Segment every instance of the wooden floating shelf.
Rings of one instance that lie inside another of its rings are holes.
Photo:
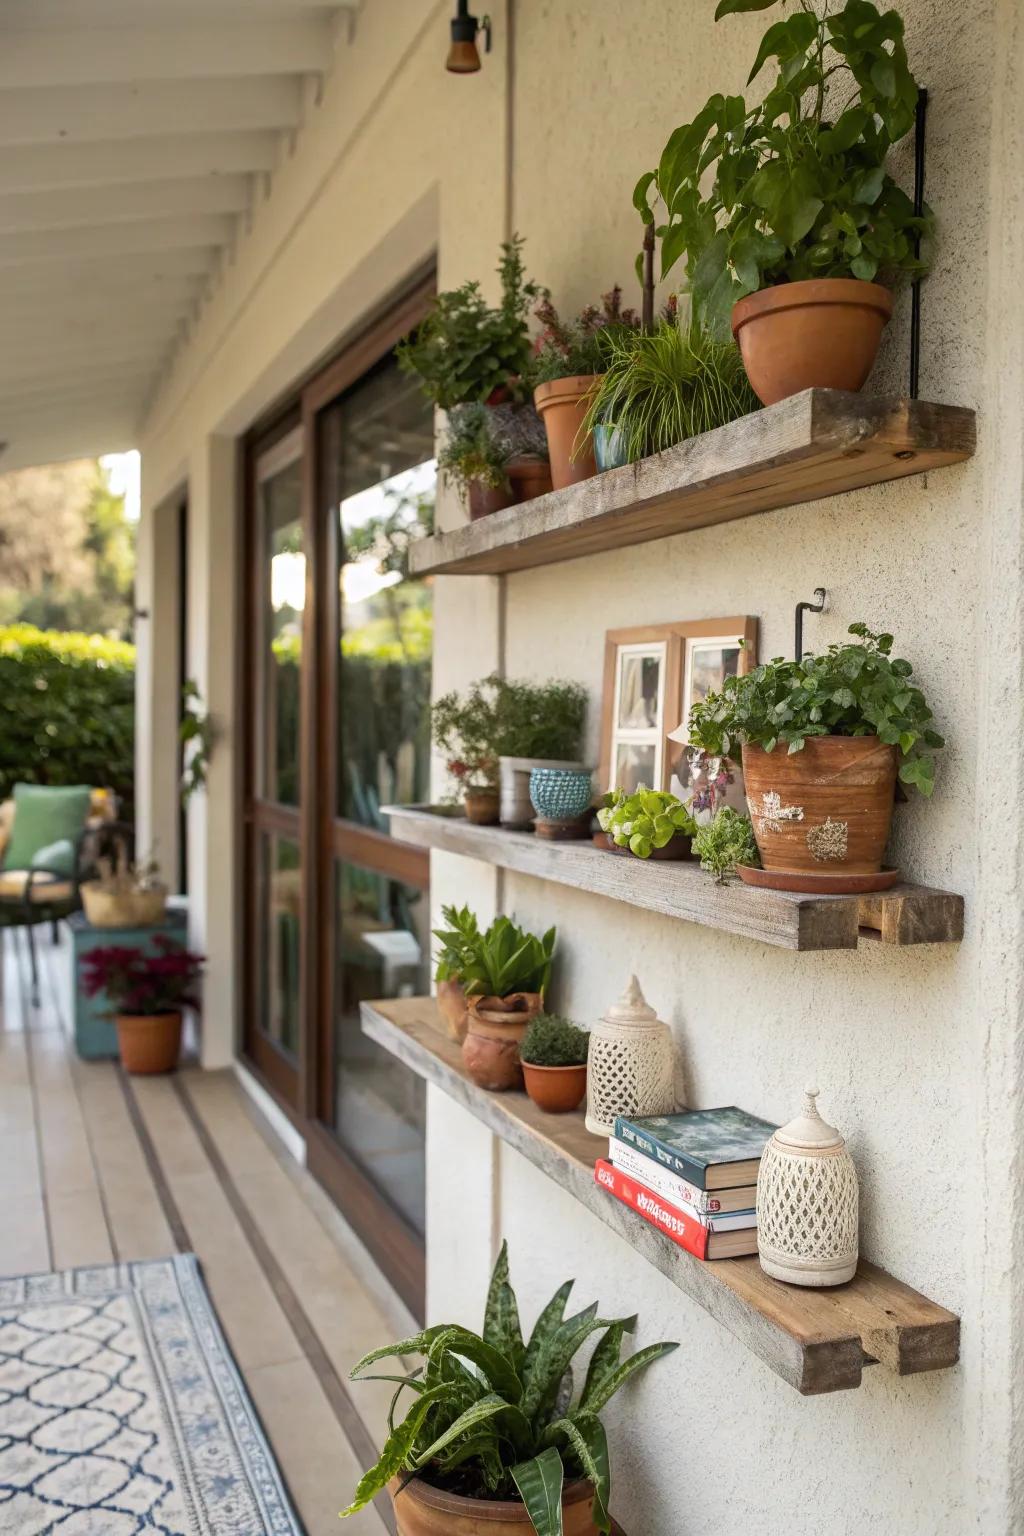
[[[641,543],[900,478],[965,460],[975,453],[975,413],[969,409],[897,397],[874,397],[813,388],[635,464],[613,470],[414,544],[410,553],[411,574],[504,574]]]
[[[806,1396],[858,1387],[864,1365],[877,1362],[901,1376],[951,1367],[959,1358],[959,1318],[863,1259],[852,1282],[841,1287],[819,1291],[788,1286],[763,1274],[757,1257],[701,1262],[682,1250],[595,1185],[592,1167],[608,1143],[586,1132],[582,1111],[569,1115],[546,1115],[522,1092],[494,1094],[478,1088],[464,1072],[460,1048],[442,1032],[432,997],[362,1004],[362,1030],[421,1077],[438,1086],[617,1233],[676,1286],[722,1324],[783,1379]]]
[[[963,935],[964,904],[961,895],[902,883],[885,892],[866,896],[822,896],[757,889],[734,880],[721,886],[694,862],[647,862],[601,851],[588,842],[552,842],[524,833],[471,824],[463,815],[425,806],[385,807],[394,837],[415,845],[465,855],[493,865],[573,887],[648,910],[792,950],[855,949],[862,938],[898,946],[961,940]]]

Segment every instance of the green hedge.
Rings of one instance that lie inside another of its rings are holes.
[[[0,627],[0,800],[7,797],[16,781],[58,785],[79,783],[113,788],[129,810],[133,800],[135,646],[96,635],[42,631],[28,624]]]

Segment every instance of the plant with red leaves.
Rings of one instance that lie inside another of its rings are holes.
[[[154,953],[145,953],[126,946],[114,945],[98,947],[82,959],[83,989],[90,999],[105,993],[113,1013],[136,1016],[148,1016],[179,1011],[184,1007],[198,1007],[197,986],[206,957],[180,948],[164,934],[154,939]]]

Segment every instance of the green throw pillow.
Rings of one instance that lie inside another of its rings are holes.
[[[14,786],[14,815],[11,839],[4,856],[4,867],[8,870],[28,870],[40,851],[59,841],[70,840],[74,845],[84,828],[90,809],[91,789],[87,786],[43,786],[19,783]]]

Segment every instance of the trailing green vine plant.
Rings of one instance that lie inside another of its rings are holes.
[[[902,277],[915,277],[927,270],[927,244],[934,226],[930,210],[917,218],[912,201],[887,172],[889,150],[909,133],[914,123],[918,87],[907,62],[903,21],[896,10],[881,12],[868,0],[849,0],[840,10],[830,1],[799,0],[798,9],[766,30],[747,81],[753,83],[769,59],[777,62],[776,78],[761,101],[749,109],[742,95],[713,94],[694,118],[671,134],[657,166],[638,180],[633,199],[645,225],[655,225],[660,240],[662,278],[683,259],[696,320],[715,334],[727,335],[733,303],[762,287],[809,278],[852,277],[892,285]],[[715,16],[771,9],[779,0],[720,0]]]
[[[206,786],[209,763],[214,741],[214,728],[211,718],[203,706],[202,698],[197,682],[188,678],[182,686],[182,714],[179,730],[179,739],[182,750],[183,765],[180,790],[183,805],[187,805],[192,796]]]

